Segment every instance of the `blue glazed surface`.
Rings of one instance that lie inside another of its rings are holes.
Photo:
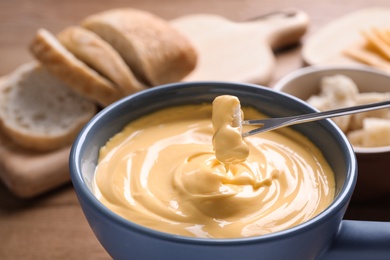
[[[323,152],[335,172],[337,191],[335,201],[323,212],[314,218],[302,224],[287,230],[259,237],[228,239],[202,239],[177,236],[152,230],[127,221],[106,208],[95,198],[90,189],[99,148],[112,136],[119,131],[130,121],[152,111],[169,106],[193,103],[210,102],[217,96],[223,94],[236,95],[241,101],[242,105],[249,105],[257,108],[262,112],[270,116],[285,116],[313,112],[313,108],[296,98],[257,85],[219,82],[196,82],[192,83],[179,83],[162,86],[140,92],[117,102],[103,110],[89,122],[77,138],[70,155],[70,169],[72,181],[85,215],[95,234],[108,253],[115,259],[263,259],[314,259],[330,244],[337,231],[350,199],[357,177],[356,162],[354,152],[343,134],[328,120],[298,125],[293,127],[313,141]]]

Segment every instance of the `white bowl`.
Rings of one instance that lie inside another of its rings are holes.
[[[274,89],[292,95],[306,101],[312,95],[318,94],[321,79],[325,76],[332,76],[337,74],[341,74],[350,77],[356,84],[360,92],[390,92],[390,74],[365,66],[337,66],[324,65],[320,66],[310,66],[299,69],[287,75],[275,84]],[[353,199],[362,200],[372,199],[390,194],[390,171],[388,168],[388,161],[390,161],[390,146],[368,148],[354,147],[358,161],[359,173],[358,182]]]

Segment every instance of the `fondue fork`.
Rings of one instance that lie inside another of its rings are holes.
[[[386,101],[367,104],[338,109],[325,111],[321,112],[317,112],[294,116],[285,117],[277,118],[273,118],[254,120],[243,120],[241,125],[257,125],[261,127],[254,129],[247,132],[242,133],[242,137],[247,137],[256,134],[277,129],[280,128],[297,124],[315,121],[323,119],[341,116],[358,113],[381,109],[390,107],[390,100]]]

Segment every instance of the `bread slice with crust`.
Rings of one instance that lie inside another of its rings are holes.
[[[168,22],[150,13],[144,11],[128,8],[115,9],[99,13],[88,17],[80,23],[83,27],[94,32],[116,49],[120,54],[127,64],[140,80],[151,86],[169,83],[181,80],[195,68],[197,59],[197,54],[194,48],[187,38],[180,33]]]
[[[33,62],[22,65],[0,82],[0,116],[1,126],[5,134],[15,143],[21,147],[39,151],[49,151],[61,148],[72,143],[83,126],[96,114],[97,110],[96,104],[83,97],[71,89],[71,88],[48,72],[45,68],[36,62]]]
[[[30,50],[37,60],[39,60],[46,69],[76,91],[96,102],[103,106],[106,106],[123,97],[124,95],[109,81],[90,68],[84,63],[78,59],[63,46],[57,39],[57,38],[48,31],[44,29],[39,29],[36,34],[30,46]]]
[[[146,86],[139,82],[116,50],[114,49],[106,42],[93,32],[77,26],[72,26],[65,29],[58,34],[57,37],[61,44],[80,60],[116,84],[121,92],[126,95],[131,94],[146,88]]]

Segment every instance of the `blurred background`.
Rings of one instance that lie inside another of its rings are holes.
[[[302,39],[303,41],[331,21],[356,10],[376,6],[390,6],[387,0],[360,0],[354,1],[350,0],[342,1],[342,5],[339,0],[318,1],[314,2],[307,0],[225,0],[199,0],[195,1],[187,0],[123,0],[99,1],[93,0],[88,2],[72,0],[66,1],[44,0],[0,0],[0,60],[0,76],[9,72],[25,61],[31,59],[27,47],[38,28],[44,27],[53,33],[57,33],[67,26],[76,24],[88,15],[110,9],[124,7],[131,7],[150,11],[163,18],[169,20],[177,18],[188,14],[205,13],[217,14],[237,22],[247,21],[266,14],[291,7],[300,9],[307,13],[310,19],[309,29]],[[278,65],[274,76],[275,80],[292,70],[301,66],[299,51],[299,45],[294,48],[279,53],[277,57]]]

